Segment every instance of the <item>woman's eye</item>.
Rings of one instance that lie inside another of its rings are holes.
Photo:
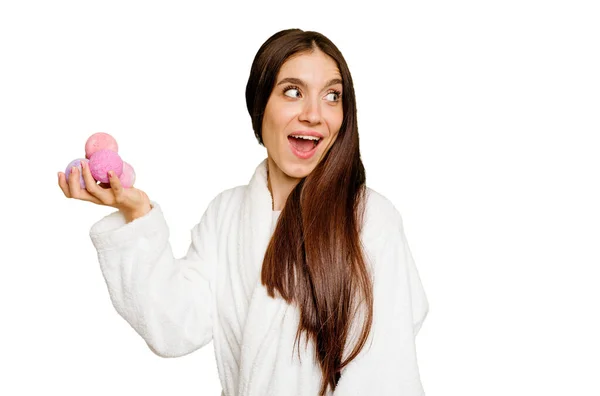
[[[299,92],[298,89],[294,88],[289,88],[291,89],[288,89],[283,93],[287,96],[294,97],[298,97],[294,95],[289,95],[287,94],[288,92],[293,91]]]
[[[299,89],[295,87],[289,87],[284,90],[284,95],[289,96],[287,97],[298,98],[300,94],[300,93]],[[334,102],[335,102],[339,100],[340,94],[337,92],[329,92],[326,97],[334,96],[329,99],[330,100]],[[295,92],[296,94],[293,93]]]
[[[339,95],[335,92],[329,92],[327,96],[333,95],[336,97],[333,99],[330,100],[332,101],[337,101],[339,99]]]

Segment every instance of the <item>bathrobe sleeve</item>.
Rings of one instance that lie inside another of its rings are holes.
[[[174,258],[169,240],[169,230],[160,206],[152,200],[152,208],[146,215],[128,223],[119,211],[113,212],[93,225],[89,233],[96,250],[101,270],[114,308],[144,340],[154,353],[162,357],[179,357],[193,352],[212,340],[213,311],[212,280],[216,257],[215,250],[215,221],[210,205],[199,222],[191,231],[191,243],[186,255],[181,258]]]
[[[417,359],[415,340],[429,309],[428,301],[403,230],[402,218],[394,208],[385,219],[382,218],[377,226],[372,228],[377,236],[369,238],[368,252],[373,266],[373,281],[374,305],[373,322],[369,338],[358,356],[343,369],[334,396],[369,395],[389,396],[393,395],[412,396],[421,396],[425,394],[421,383]]]

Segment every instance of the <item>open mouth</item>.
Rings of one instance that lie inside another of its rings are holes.
[[[323,139],[316,138],[310,137],[296,137],[289,135],[288,140],[293,147],[298,151],[302,153],[307,153],[315,149],[320,143]]]

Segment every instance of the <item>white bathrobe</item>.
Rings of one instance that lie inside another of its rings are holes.
[[[176,357],[186,355],[213,341],[224,396],[317,396],[320,388],[321,370],[314,357],[314,346],[301,337],[299,361],[294,343],[300,312],[280,298],[271,298],[259,280],[262,261],[279,213],[272,210],[271,194],[267,189],[266,158],[257,167],[248,185],[234,187],[221,193],[211,201],[199,222],[191,229],[191,243],[185,257],[174,258],[169,240],[169,230],[159,204],[153,201],[148,214],[127,224],[119,211],[113,212],[93,225],[90,232],[112,303],[117,311],[145,341],[154,353],[163,357]],[[420,379],[415,346],[415,338],[428,312],[428,302],[405,236],[401,216],[392,203],[382,195],[368,188],[366,209],[361,239],[374,280],[374,318],[370,335],[359,355],[343,371],[334,395],[420,396],[425,394]],[[349,342],[354,345],[358,332],[354,331]]]

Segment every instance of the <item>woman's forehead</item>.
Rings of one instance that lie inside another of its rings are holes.
[[[335,61],[327,55],[319,51],[311,53],[302,53],[289,58],[281,67],[277,79],[278,82],[284,79],[289,78],[299,79],[302,82],[310,84],[324,84],[334,79],[342,79],[340,72]]]

